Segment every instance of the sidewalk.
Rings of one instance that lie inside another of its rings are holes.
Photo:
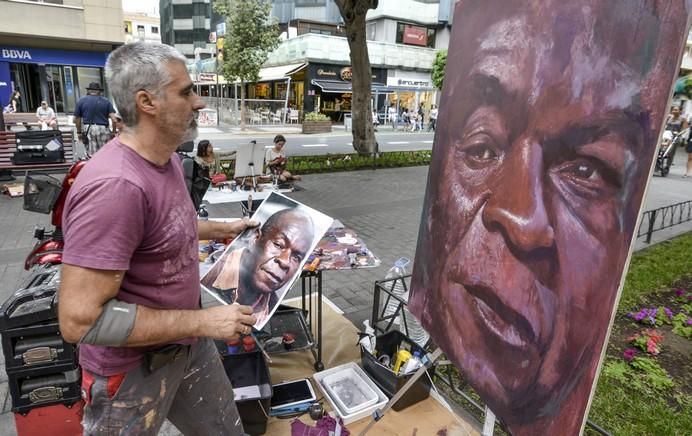
[[[336,304],[358,328],[362,328],[362,321],[370,318],[374,281],[383,278],[394,261],[402,256],[414,259],[428,167],[369,170],[326,174],[306,175],[299,185],[305,189],[290,194],[291,197],[342,221],[345,225],[355,230],[373,253],[381,259],[381,266],[371,269],[325,272],[323,283],[324,295]],[[5,301],[15,290],[23,274],[23,262],[33,243],[32,238],[34,226],[49,225],[49,216],[22,211],[22,198],[10,198],[3,195],[0,200],[0,302]],[[692,180],[679,177],[684,165],[678,159],[669,178],[654,177],[644,210],[659,206],[665,192],[674,189],[676,197],[692,199]],[[0,435],[14,435],[13,415],[9,411],[11,405],[8,396],[6,376],[3,369],[0,374]],[[240,204],[218,204],[207,207],[211,217],[240,216]],[[691,230],[692,222],[655,234],[655,242]],[[289,293],[288,298],[299,295],[301,289],[297,286]],[[648,246],[639,239],[635,249],[640,249]],[[4,369],[4,357],[0,362]]]

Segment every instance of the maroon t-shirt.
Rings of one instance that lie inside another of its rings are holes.
[[[182,166],[178,157],[173,153],[168,163],[162,166],[151,163],[115,139],[102,148],[85,166],[76,179],[67,198],[63,222],[65,244],[63,263],[93,269],[126,271],[117,299],[122,301],[159,309],[198,309],[200,301],[197,230],[196,214],[185,184]],[[144,352],[157,347],[107,347],[81,344],[79,360],[83,367],[97,374],[107,376],[127,371],[139,365]],[[89,285],[84,283],[83,293],[89,292]],[[179,343],[191,343],[192,338]]]

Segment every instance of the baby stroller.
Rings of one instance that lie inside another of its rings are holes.
[[[663,137],[659,147],[656,162],[656,171],[660,172],[661,176],[664,177],[668,175],[674,159],[676,147],[682,143],[688,131],[687,129],[677,133],[667,130],[663,133]]]

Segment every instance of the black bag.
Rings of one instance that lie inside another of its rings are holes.
[[[209,172],[200,166],[193,158],[181,153],[179,155],[181,159],[187,188],[194,206],[197,211],[211,182],[209,176]]]
[[[61,163],[65,162],[62,134],[59,130],[53,130],[39,131],[29,130],[27,131],[17,132],[15,136],[16,140],[16,151],[12,158],[13,165],[20,165],[44,163]]]

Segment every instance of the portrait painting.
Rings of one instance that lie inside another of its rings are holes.
[[[513,435],[580,434],[618,299],[656,149],[688,31],[691,1],[687,0],[524,0],[460,0],[456,6],[411,285],[410,309],[482,399]]]
[[[249,228],[232,241],[213,265],[201,278],[201,287],[222,304],[232,304],[236,303],[252,307],[257,320],[254,326],[258,330],[262,329],[299,276],[310,254],[332,223],[333,219],[315,210],[278,193],[272,192],[253,214],[252,219],[259,223],[258,227]]]

